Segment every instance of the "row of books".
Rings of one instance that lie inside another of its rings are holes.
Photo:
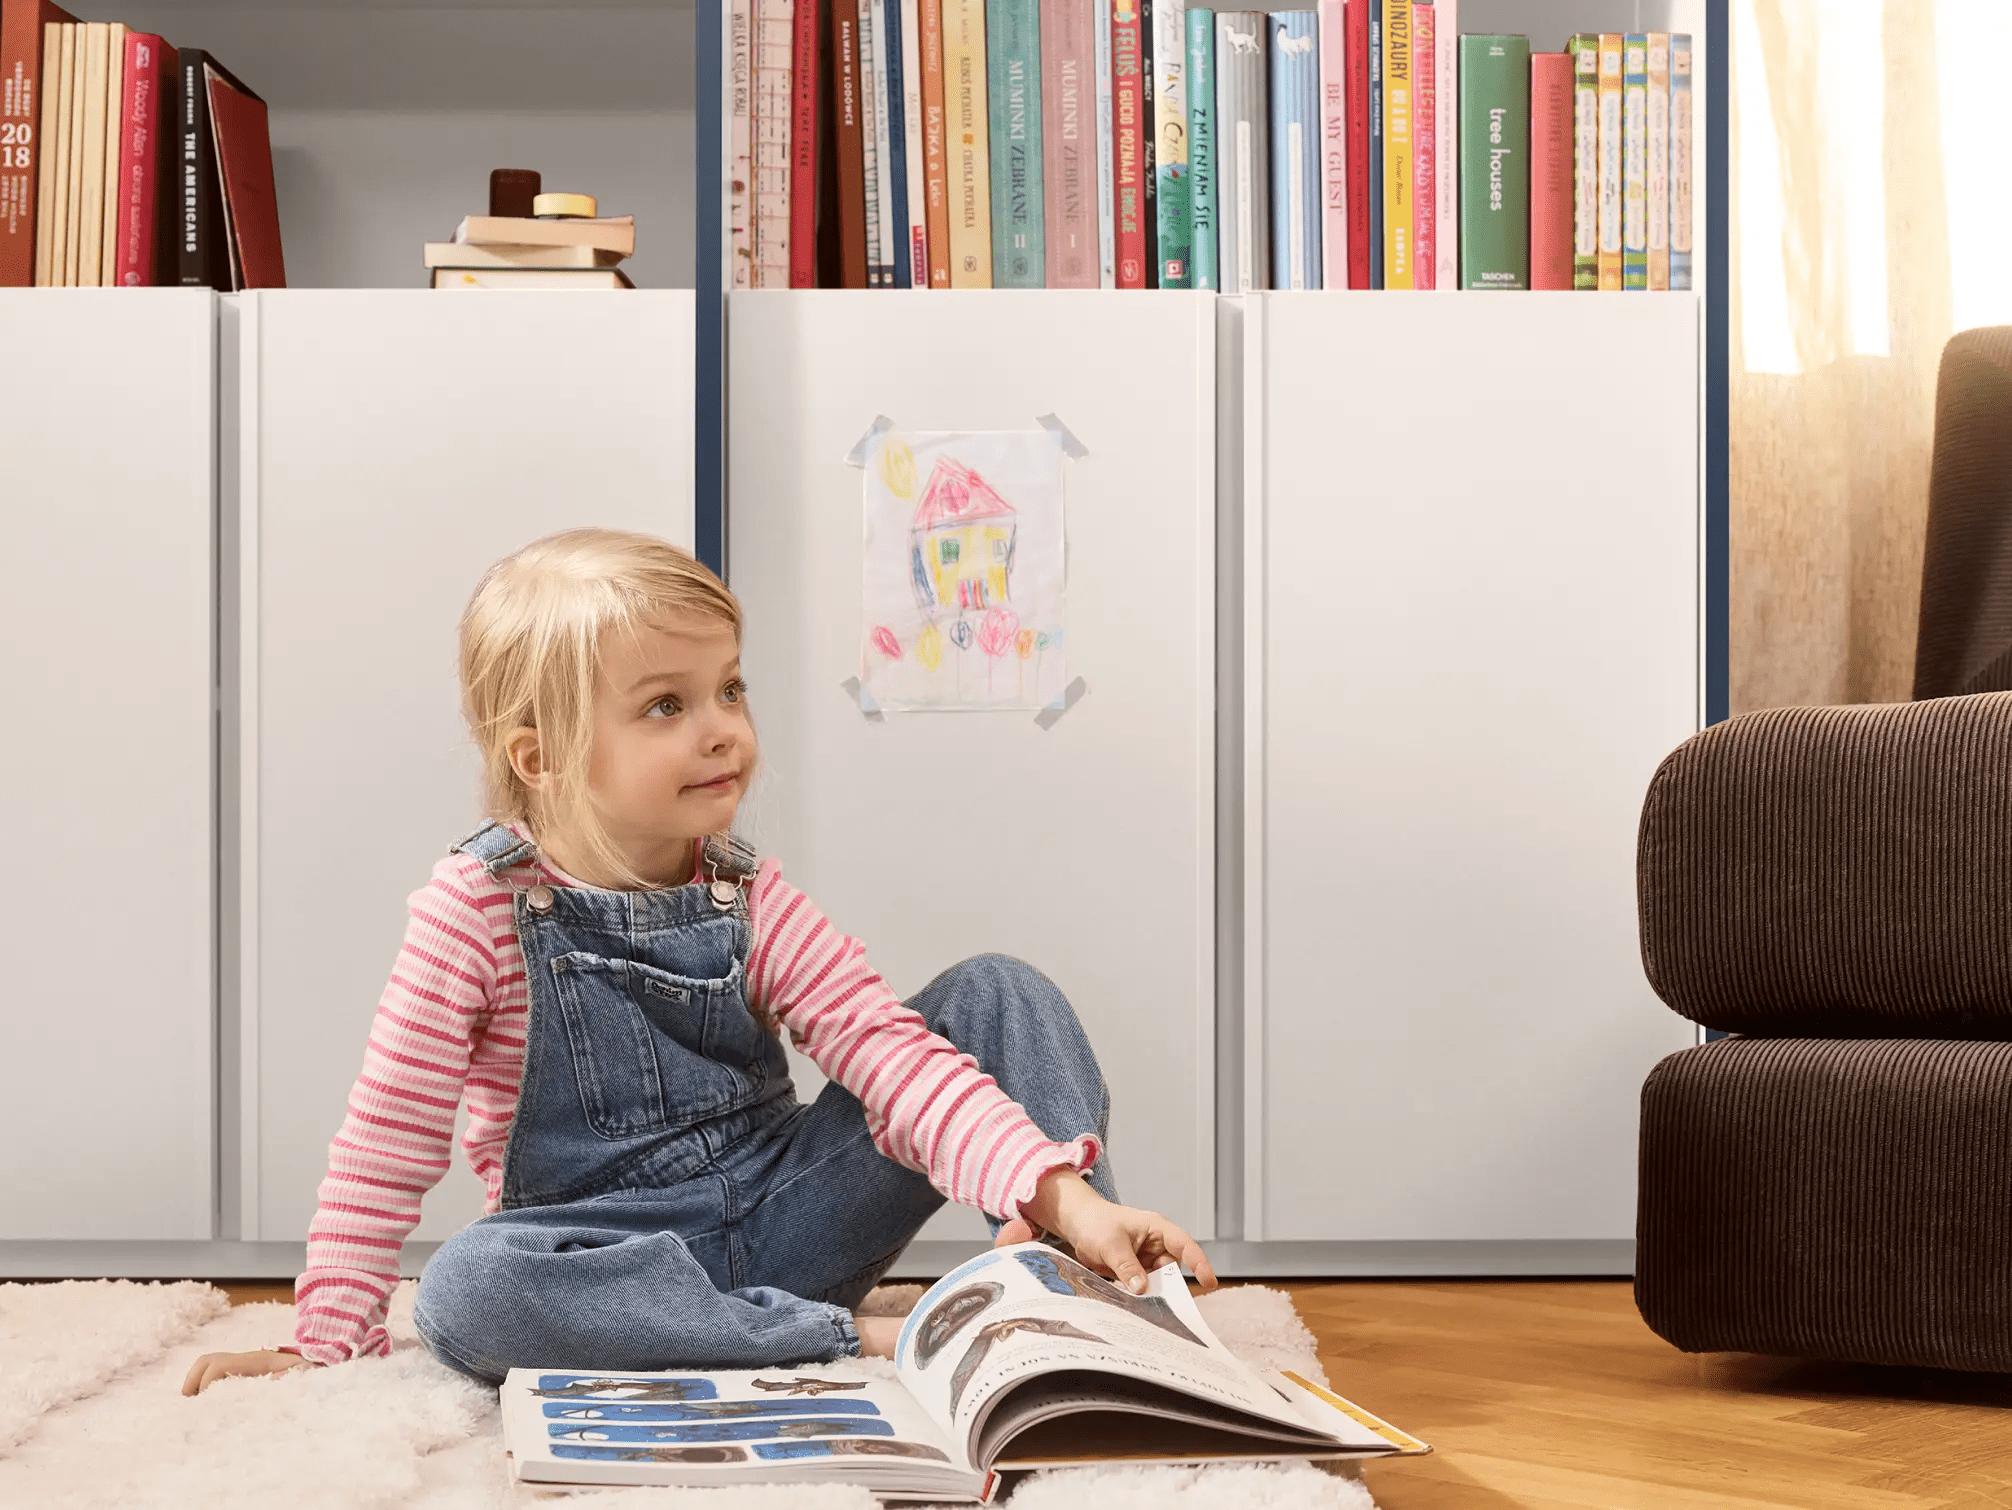
[[[1458,0],[1319,0],[1316,11],[1214,11],[1175,0],[729,0],[729,220],[731,287],[1508,288],[1688,288],[1691,236],[1690,38],[1681,34],[1579,34],[1559,53],[1532,53],[1526,37],[1458,32]]]
[[[542,175],[533,169],[496,169],[491,174],[487,215],[465,215],[448,242],[427,242],[422,252],[432,288],[456,291],[489,289],[550,290],[630,289],[635,285],[618,265],[635,252],[634,216],[601,217],[597,198],[577,193],[542,193]]]
[[[6,0],[0,7],[0,287],[194,285],[225,290],[285,286],[266,103],[206,51],[173,49],[159,36],[115,23],[81,22],[46,0]]]

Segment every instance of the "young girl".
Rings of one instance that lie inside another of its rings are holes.
[[[1119,1205],[1102,1149],[1109,1097],[1075,1013],[1050,981],[1018,960],[986,955],[951,967],[904,1004],[809,900],[730,833],[759,754],[740,665],[741,607],[723,584],[685,552],[648,534],[579,528],[537,540],[485,573],[459,624],[463,712],[484,761],[488,820],[454,845],[408,902],[410,917],[318,1195],[292,1346],[199,1358],[182,1386],[388,1352],[384,1309],[423,1196],[448,1168],[456,1105],[467,1097],[466,1157],[487,1186],[486,1215],[448,1240],[423,1270],[414,1326],[442,1363],[493,1385],[514,1365],[635,1370],[709,1366],[747,1368],[892,1352],[901,1321],[852,1312],[945,1197],[982,1208],[999,1244],[1053,1233],[1094,1268],[1140,1290],[1146,1267],[1179,1258],[1207,1288],[1216,1281],[1198,1244],[1164,1216]],[[831,1081],[809,1106],[795,1099],[779,1034],[785,1029]]]

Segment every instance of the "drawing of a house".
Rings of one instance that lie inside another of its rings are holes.
[[[946,457],[935,462],[913,520],[910,534],[912,583],[925,617],[984,610],[1008,602],[1017,522],[1014,509],[974,471]]]

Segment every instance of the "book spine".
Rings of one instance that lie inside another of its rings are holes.
[[[1164,288],[1193,288],[1191,127],[1187,85],[1185,0],[1155,0],[1155,118],[1157,139],[1155,157],[1158,284]]]
[[[1369,0],[1344,0],[1345,60],[1349,75],[1345,99],[1347,113],[1348,273],[1346,287],[1353,289],[1371,288],[1371,231],[1369,158],[1371,153],[1370,98],[1371,53],[1369,23]]]
[[[1313,11],[1284,11],[1268,14],[1266,28],[1269,45],[1271,146],[1271,279],[1273,288],[1295,290],[1318,289],[1321,285],[1321,215],[1317,38]]]
[[[790,285],[791,177],[792,101],[790,87],[791,53],[794,39],[793,0],[756,0],[754,71],[754,287],[784,288]]]
[[[950,242],[950,189],[944,61],[943,0],[918,0],[921,62],[923,82],[923,148],[925,163],[927,282],[932,289],[948,288],[951,283]]]
[[[1670,228],[1670,288],[1676,291],[1692,289],[1692,70],[1691,37],[1687,34],[1674,34],[1671,39],[1670,65],[1671,83],[1670,122]]]
[[[68,77],[67,211],[64,240],[63,286],[80,286],[81,219],[84,194],[85,121],[89,70],[89,24],[79,22],[72,27],[73,42],[67,63]]]
[[[1462,37],[1460,60],[1462,184],[1462,288],[1484,290],[1526,289],[1529,285],[1529,52],[1527,38],[1518,35],[1468,34]]]
[[[48,286],[53,233],[54,145],[58,132],[58,70],[61,51],[61,24],[49,24],[41,27],[41,68],[33,80],[17,80],[17,95],[39,100],[39,122],[26,143],[16,143],[18,159],[33,163],[34,189],[33,261],[31,272],[33,286]],[[7,240],[0,245],[14,250],[0,253],[0,264],[10,255],[20,256],[18,244]],[[0,30],[12,19],[0,11]],[[0,286],[22,286],[9,283],[0,276]]]
[[[1412,16],[1413,40],[1413,287],[1427,291],[1435,288],[1437,267],[1437,81],[1436,77],[1437,13],[1431,0],[1415,0]]]
[[[891,199],[888,172],[888,145],[883,0],[860,0],[860,67],[862,142],[868,238],[868,275],[870,287],[892,287]]]
[[[1580,290],[1598,289],[1599,145],[1598,65],[1599,35],[1580,32],[1567,45],[1573,61],[1574,91],[1574,141],[1573,288]]]
[[[904,286],[925,290],[930,284],[927,245],[928,206],[927,163],[923,137],[923,120],[920,9],[919,0],[898,0],[902,71],[901,114],[903,134],[905,237],[899,260],[903,261]]]
[[[1220,220],[1219,255],[1222,292],[1236,295],[1265,289],[1270,285],[1268,110],[1266,36],[1267,13],[1254,11],[1222,11],[1217,14],[1218,123]]]
[[[1143,90],[1141,82],[1140,19],[1135,0],[1112,0],[1114,183],[1116,286],[1122,289],[1146,288],[1141,151]]]
[[[1598,288],[1604,292],[1622,289],[1622,35],[1600,34],[1598,97],[1599,109],[1599,219],[1596,258]]]
[[[56,124],[51,76],[60,55],[60,35],[52,48],[49,25],[67,19],[64,12],[35,0],[11,0],[0,8],[0,287],[28,287],[38,282],[38,261],[46,274],[46,253],[39,255],[49,212],[44,207],[42,162]]]
[[[729,117],[730,123],[729,208],[730,287],[738,290],[752,288],[754,265],[753,236],[753,17],[753,0],[731,0],[728,14],[729,32]]]
[[[1633,291],[1647,288],[1646,182],[1647,178],[1647,126],[1646,37],[1642,34],[1625,34],[1623,65],[1622,257],[1623,289]]]
[[[1099,287],[1115,288],[1115,100],[1113,77],[1112,5],[1106,0],[1091,0],[1094,24],[1097,122],[1096,129],[1099,255]]]
[[[1038,19],[1036,0],[987,0],[987,83],[990,108],[993,286],[1030,288],[1044,285],[1045,267]]]
[[[858,11],[854,0],[836,0],[831,9],[834,138],[841,286],[848,288],[868,288],[868,246],[865,213],[864,149],[858,45]]]
[[[1669,284],[1669,34],[1653,33],[1647,35],[1646,62],[1647,161],[1646,166],[1646,280],[1649,290],[1668,290]]]
[[[1570,52],[1530,54],[1530,90],[1529,287],[1539,290],[1570,290],[1573,285],[1573,59]]]
[[[52,180],[50,204],[50,261],[47,286],[67,286],[71,281],[67,273],[71,194],[69,169],[73,139],[73,107],[75,95],[75,52],[78,24],[64,21],[53,26],[57,36],[55,75],[48,88],[55,101],[56,119],[51,137],[51,148],[45,161]]]
[[[1321,215],[1321,287],[1339,289],[1348,286],[1347,94],[1344,9],[1343,0],[1318,0],[1316,14],[1319,60],[1322,210]]]
[[[1216,121],[1215,10],[1189,6],[1185,12],[1187,55],[1187,90],[1189,106],[1190,231],[1193,288],[1211,290],[1220,287],[1217,140]]]
[[[875,22],[881,45],[881,71],[884,77],[884,99],[880,119],[884,184],[882,237],[887,266],[888,286],[908,288],[910,259],[907,181],[906,124],[904,116],[905,82],[902,72],[903,46],[900,30],[901,0],[875,0]]]
[[[1040,14],[1044,207],[1045,284],[1050,287],[1092,288],[1097,286],[1097,243],[1093,107],[1094,30],[1091,9],[1097,0],[1041,0]]]
[[[1369,228],[1370,288],[1384,289],[1386,276],[1385,212],[1384,200],[1386,107],[1384,91],[1384,29],[1386,0],[1362,0],[1369,12]]]
[[[944,0],[944,72],[949,111],[950,263],[952,288],[991,287],[993,261],[991,243],[988,104],[987,100],[985,0]]]
[[[161,129],[162,38],[152,34],[128,32],[125,49],[125,86],[120,135],[120,161],[117,176],[117,252],[113,279],[120,287],[151,286],[155,281],[155,265],[159,148]]]
[[[1412,203],[1414,162],[1411,123],[1412,58],[1411,27],[1412,0],[1383,0],[1383,142],[1384,287],[1404,291],[1414,287],[1412,267],[1413,248]]]
[[[819,0],[796,0],[792,20],[789,92],[790,104],[789,255],[788,270],[790,288],[817,287],[816,248],[817,168],[819,149],[818,54]]]
[[[87,53],[83,109],[82,159],[81,164],[82,202],[79,220],[76,282],[80,287],[100,285],[105,198],[104,164],[109,74],[110,24],[93,22],[84,24]]]
[[[1459,0],[1434,0],[1434,136],[1435,211],[1433,232],[1435,247],[1434,287],[1442,291],[1456,291],[1460,288],[1459,271],[1460,162],[1458,126],[1458,88]]]
[[[1155,14],[1158,0],[1137,0],[1140,23],[1140,222],[1145,288],[1158,287],[1160,270],[1157,213],[1158,192],[1156,118]]]
[[[109,28],[106,106],[105,110],[102,173],[102,208],[98,265],[100,286],[117,286],[118,232],[121,199],[119,177],[125,107],[126,40],[130,29],[122,23],[112,23]]]

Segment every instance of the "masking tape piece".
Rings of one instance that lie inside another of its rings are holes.
[[[1074,458],[1080,458],[1087,455],[1087,449],[1057,416],[1051,413],[1036,417],[1036,423],[1051,433],[1066,455]]]
[[[850,700],[856,702],[865,718],[871,722],[883,722],[885,717],[877,702],[857,677],[846,678],[840,685]]]
[[[893,420],[881,413],[873,421],[844,458],[845,464],[857,467],[864,467],[879,436],[893,427]]]
[[[1037,714],[1035,719],[1036,725],[1044,730],[1051,728],[1087,691],[1086,681],[1080,676],[1070,682],[1061,694]]]

